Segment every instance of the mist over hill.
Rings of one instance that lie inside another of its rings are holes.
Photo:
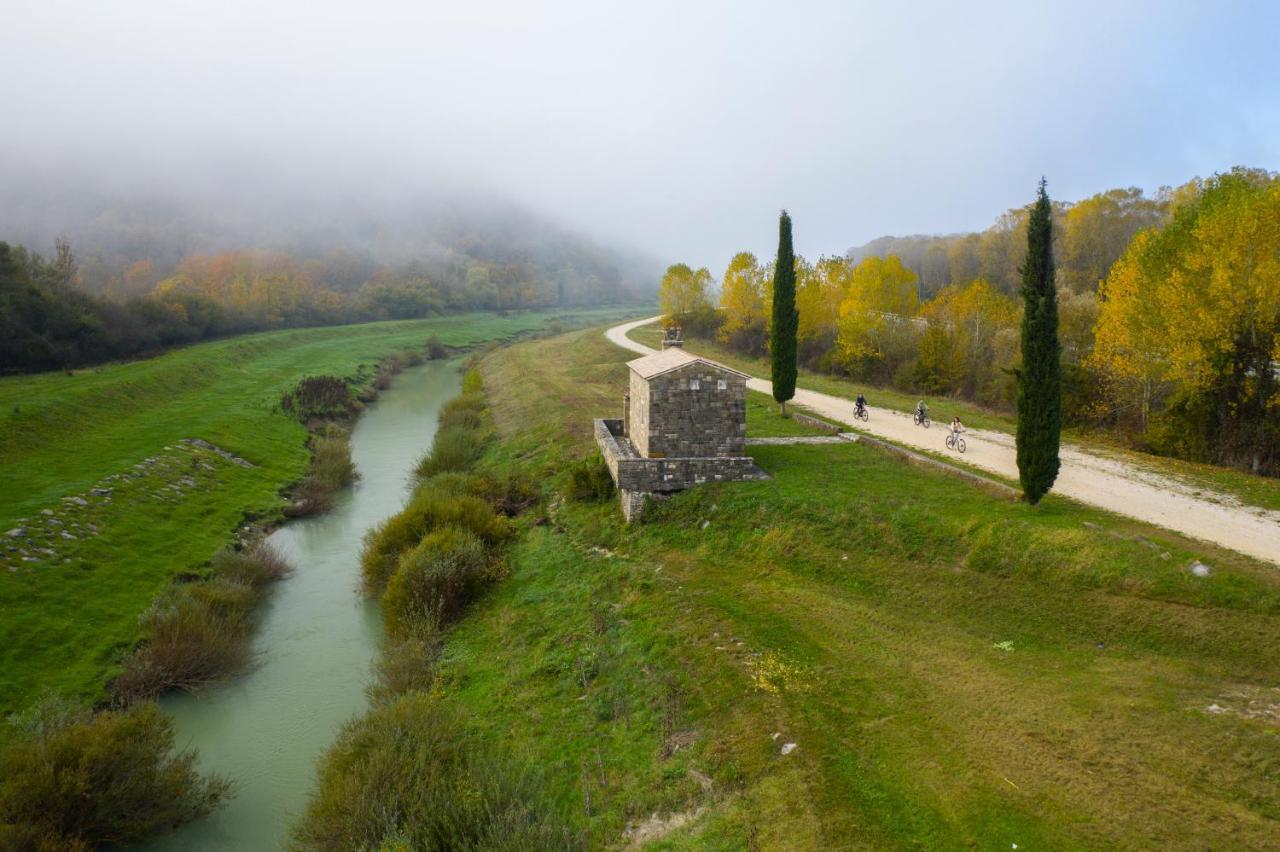
[[[78,286],[92,293],[114,292],[140,296],[122,283],[130,265],[150,261],[160,279],[179,266],[185,257],[251,249],[286,254],[302,262],[344,256],[343,270],[334,270],[324,283],[330,289],[353,292],[379,269],[416,265],[429,276],[463,278],[471,266],[515,268],[517,276],[534,285],[554,285],[563,302],[596,303],[647,297],[657,290],[657,262],[640,253],[605,246],[539,213],[487,191],[453,186],[385,190],[336,181],[326,186],[295,181],[235,179],[200,184],[119,186],[78,176],[17,178],[0,182],[0,239],[48,253],[58,238],[68,240],[79,262]]]

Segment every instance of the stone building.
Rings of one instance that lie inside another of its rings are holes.
[[[646,496],[680,491],[702,482],[762,479],[767,477],[745,453],[746,431],[746,383],[749,376],[713,361],[692,355],[677,345],[629,362],[629,392],[624,399],[623,419],[601,419],[594,422],[597,442],[620,492],[623,511],[629,521],[640,517]]]

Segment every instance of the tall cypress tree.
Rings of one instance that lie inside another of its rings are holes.
[[[1018,382],[1017,408],[1018,418],[1016,442],[1019,476],[1025,499],[1035,505],[1052,487],[1060,468],[1061,394],[1061,372],[1054,262],[1052,255],[1052,210],[1043,177],[1028,223],[1028,245],[1026,259],[1021,270],[1024,313],[1021,330],[1022,364],[1017,374]]]
[[[785,415],[785,403],[794,397],[797,369],[796,353],[797,347],[798,315],[795,299],[795,262],[793,249],[791,219],[784,209],[780,216],[780,236],[773,282],[772,316],[770,338],[772,393]]]

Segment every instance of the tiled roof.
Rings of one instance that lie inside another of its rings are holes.
[[[649,379],[693,363],[698,363],[745,378],[751,378],[746,374],[714,361],[694,355],[678,347],[672,347],[628,362],[629,368],[642,378]]]

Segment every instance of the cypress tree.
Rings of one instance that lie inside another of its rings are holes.
[[[795,262],[792,241],[791,219],[784,209],[780,216],[780,235],[773,282],[772,316],[770,338],[772,393],[785,415],[785,403],[794,397],[797,373],[796,350],[797,346],[798,314],[795,299]]]
[[[1034,506],[1049,490],[1058,475],[1061,420],[1061,373],[1054,263],[1052,253],[1052,210],[1043,177],[1028,223],[1028,243],[1026,259],[1021,270],[1024,313],[1021,330],[1022,364],[1018,372],[1017,412],[1018,416],[1016,443],[1019,475],[1025,499]]]

